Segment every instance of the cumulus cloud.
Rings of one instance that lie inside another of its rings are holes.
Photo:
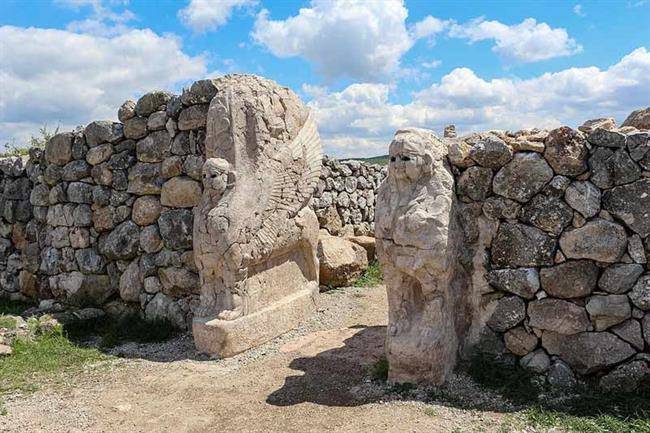
[[[650,52],[644,47],[635,50],[607,69],[602,70],[596,67],[572,68],[523,80],[511,78],[483,79],[469,68],[457,68],[427,88],[415,93],[411,101],[404,104],[390,103],[390,87],[383,84],[354,84],[339,92],[329,93],[320,88],[309,104],[315,111],[321,133],[327,152],[340,156],[369,156],[385,153],[387,145],[396,129],[408,126],[431,128],[439,132],[448,124],[456,124],[461,133],[492,129],[516,129],[532,127],[552,127],[567,124],[575,127],[590,118],[612,116],[621,121],[633,110],[646,105],[650,95]]]
[[[251,6],[257,3],[256,0],[190,0],[188,6],[178,11],[178,16],[183,24],[196,32],[204,32],[214,30],[223,25],[229,20],[232,15],[234,9]]]
[[[575,4],[573,8],[573,12],[577,15],[581,17],[585,17],[586,15],[581,4]]]
[[[515,25],[507,25],[497,21],[489,21],[482,18],[478,18],[462,25],[454,24],[448,33],[452,37],[468,39],[470,43],[486,40],[494,40],[495,44],[492,50],[506,60],[524,63],[540,61],[556,57],[573,55],[582,51],[582,47],[574,39],[570,38],[566,30],[562,28],[551,28],[547,23],[538,23],[534,18],[528,18]]]
[[[444,32],[449,26],[452,22],[448,20],[441,20],[435,17],[431,16],[427,16],[422,20],[416,23],[411,29],[411,34],[414,39],[431,38],[438,34]]]
[[[193,57],[184,53],[179,40],[169,35],[161,36],[148,29],[140,30],[132,29],[116,36],[106,37],[75,33],[63,30],[1,26],[0,37],[4,47],[0,52],[0,144],[15,139],[17,144],[23,143],[24,138],[46,123],[52,127],[59,123],[65,129],[97,119],[114,119],[118,108],[124,100],[157,88],[168,89],[206,74],[206,60],[199,56]]]
[[[350,0],[312,0],[310,7],[300,9],[297,15],[281,20],[271,20],[266,9],[258,14],[252,34],[254,40],[265,47],[275,56],[283,58],[298,56],[302,57],[314,64],[318,72],[327,78],[347,77],[365,80],[373,80],[393,74],[399,70],[401,56],[412,47],[413,41],[407,30],[405,23],[408,12],[401,0],[393,0],[361,2]]]

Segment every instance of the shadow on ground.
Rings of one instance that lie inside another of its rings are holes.
[[[383,356],[386,326],[375,326],[367,327],[359,326],[357,331],[350,337],[343,340],[343,346],[323,351],[314,356],[305,356],[294,359],[289,366],[293,369],[305,373],[287,377],[283,386],[268,396],[266,402],[276,406],[288,406],[308,402],[329,406],[359,406],[376,400],[380,397],[355,392],[355,388],[363,384],[368,377],[368,372]]]

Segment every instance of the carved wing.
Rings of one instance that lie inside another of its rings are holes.
[[[311,197],[317,185],[321,170],[322,156],[322,150],[316,124],[310,112],[301,130],[292,142],[280,153],[279,158],[285,165],[282,172],[276,174],[268,204],[263,214],[262,227],[256,236],[259,242],[267,246],[272,246],[285,219],[294,217],[307,203]]]

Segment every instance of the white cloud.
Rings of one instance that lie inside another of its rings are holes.
[[[79,34],[63,30],[1,26],[0,35],[4,48],[0,52],[0,144],[15,138],[19,145],[24,138],[46,123],[51,127],[61,124],[64,129],[98,119],[115,119],[118,108],[124,100],[157,88],[167,89],[205,75],[207,62],[201,56],[193,57],[183,53],[180,41],[169,35],[161,36],[148,29],[140,30],[129,30],[117,36],[107,37]]]
[[[411,32],[413,39],[431,38],[440,33],[446,30],[452,21],[442,20],[432,16],[428,16],[411,27]]]
[[[581,17],[585,17],[586,15],[581,4],[576,4],[573,8],[573,12],[577,15]]]
[[[448,36],[467,39],[472,43],[484,40],[495,40],[492,50],[506,60],[523,63],[534,62],[557,57],[573,55],[582,51],[582,47],[573,39],[569,37],[567,31],[562,28],[551,28],[547,23],[538,23],[534,18],[528,18],[515,25],[507,25],[497,21],[486,21],[482,17],[461,25],[453,24]]]
[[[223,25],[229,20],[232,15],[234,9],[252,6],[258,2],[255,0],[190,0],[188,6],[178,11],[178,15],[183,24],[196,32],[204,32],[214,30]]]
[[[252,34],[254,40],[265,47],[276,56],[284,58],[296,56],[303,57],[314,64],[318,72],[327,78],[347,77],[365,80],[375,80],[398,72],[402,55],[411,48],[413,41],[406,28],[405,23],[408,12],[401,0],[393,0],[361,2],[350,0],[312,0],[310,7],[300,9],[297,15],[281,20],[270,20],[268,11],[264,10],[258,14]]]
[[[421,66],[427,69],[434,69],[439,67],[442,63],[442,61],[440,60],[434,59],[430,61],[426,61],[421,64]]]
[[[650,52],[643,47],[635,50],[607,69],[602,70],[596,67],[572,68],[524,80],[509,78],[485,80],[469,68],[457,68],[429,87],[413,95],[412,100],[404,104],[394,104],[389,101],[391,88],[383,84],[354,84],[339,92],[328,93],[321,88],[311,94],[313,99],[308,103],[315,111],[326,152],[339,156],[371,156],[385,153],[395,129],[408,126],[426,127],[441,132],[445,125],[455,123],[460,133],[493,129],[516,129],[532,127],[554,127],[564,124],[578,126],[585,120],[596,117],[613,116],[622,121],[632,110],[646,106],[650,96]]]

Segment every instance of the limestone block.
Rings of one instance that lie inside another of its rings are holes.
[[[367,252],[362,246],[343,238],[325,235],[319,239],[317,254],[319,260],[320,270],[320,284],[332,287],[342,287],[352,285],[368,266]]]

